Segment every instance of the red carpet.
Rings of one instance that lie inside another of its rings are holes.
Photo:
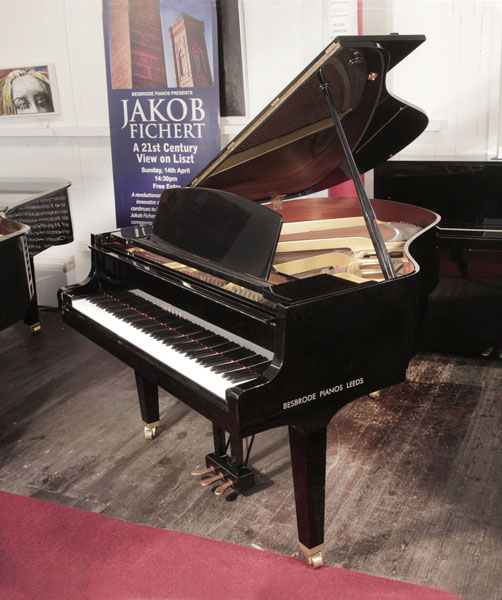
[[[453,594],[331,567],[312,570],[301,560],[184,534],[143,526],[30,498],[0,492],[0,599],[7,600],[33,599],[40,600],[102,600],[115,599],[146,600],[221,600],[452,600]]]

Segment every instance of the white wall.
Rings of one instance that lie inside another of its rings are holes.
[[[111,156],[109,142],[101,0],[19,0],[8,3],[9,27],[3,26],[0,41],[1,67],[47,62],[55,63],[62,113],[42,119],[31,117],[1,117],[0,122],[0,153],[1,175],[13,177],[60,177],[71,181],[70,195],[77,250],[87,246],[90,233],[113,229],[115,225]],[[424,109],[432,120],[429,129],[405,151],[406,155],[476,155],[486,157],[495,155],[500,142],[501,0],[364,0],[364,33],[425,33],[429,40],[398,67],[389,79],[388,86],[395,94]],[[249,116],[256,115],[323,47],[323,0],[243,0],[244,34],[248,79]]]
[[[425,34],[428,40],[390,73],[387,82],[388,89],[395,95],[423,109],[431,121],[425,133],[401,153],[400,157],[411,157],[421,155],[429,157],[472,157],[487,159],[497,156],[502,141],[501,108],[502,2],[493,0],[365,0],[363,32],[369,34],[378,33]]]

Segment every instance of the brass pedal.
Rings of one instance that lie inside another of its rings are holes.
[[[227,489],[233,486],[233,481],[229,479],[215,490],[214,493],[216,496],[220,496],[224,494]]]
[[[202,468],[198,466],[192,470],[190,474],[193,476],[201,476],[209,474],[214,472],[214,467]]]
[[[201,485],[205,487],[210,485],[214,483],[219,480],[223,479],[224,477],[223,473],[220,473],[216,475],[212,477],[211,477],[201,480]]]

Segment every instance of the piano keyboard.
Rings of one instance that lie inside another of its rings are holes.
[[[227,388],[258,378],[269,365],[272,358],[271,352],[233,334],[204,321],[140,290],[123,290],[96,294],[72,300],[72,307],[112,332],[122,339],[136,346],[156,359],[225,400]]]

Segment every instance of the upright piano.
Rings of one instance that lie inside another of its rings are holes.
[[[502,358],[502,315],[500,308],[502,297],[502,162],[474,157],[446,157],[391,160],[377,166],[374,173],[374,197],[398,201],[405,201],[437,212],[442,216],[437,239],[440,256],[440,281],[429,300],[429,308],[422,332],[422,348],[429,350],[472,354]]]
[[[387,158],[415,138],[427,125],[425,114],[390,95],[385,86],[385,73],[425,40],[422,36],[338,37],[229,144],[186,188],[164,190],[153,227],[134,227],[92,236],[92,271],[84,283],[59,290],[62,319],[133,368],[146,438],[153,438],[159,425],[158,386],[163,388],[213,422],[214,451],[207,455],[205,467],[192,472],[221,496],[228,490],[244,491],[254,484],[254,474],[248,459],[253,437],[244,452],[243,439],[275,427],[288,425],[300,547],[313,567],[323,564],[326,433],[331,418],[350,401],[405,380],[409,360],[414,355],[427,298],[438,279],[434,240],[438,215],[426,209],[382,200],[369,202],[358,174]],[[360,199],[311,196],[351,177],[355,180]]]

